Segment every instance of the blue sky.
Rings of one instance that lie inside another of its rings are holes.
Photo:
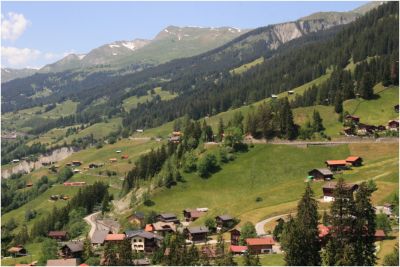
[[[156,34],[169,25],[184,26],[230,26],[240,28],[254,28],[271,24],[294,20],[318,11],[349,11],[367,2],[2,2],[2,67],[39,67],[57,60],[69,53],[85,53],[98,46],[118,40],[131,40],[137,38],[152,39]]]

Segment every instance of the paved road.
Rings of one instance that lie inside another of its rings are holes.
[[[345,138],[333,141],[299,141],[277,140],[267,141],[264,139],[259,140],[255,139],[250,140],[252,141],[248,141],[246,142],[251,142],[259,144],[264,144],[287,145],[304,146],[321,145],[340,145],[344,144],[363,143],[399,143],[399,139],[397,138],[380,138],[376,139],[372,138],[355,138],[349,137],[351,138]]]
[[[267,235],[264,229],[265,224],[274,220],[276,220],[281,217],[287,216],[294,213],[286,213],[288,214],[283,214],[268,218],[257,223],[256,224],[255,226],[256,232],[258,236],[262,236]]]
[[[94,213],[93,213],[85,217],[84,219],[91,227],[90,231],[89,232],[89,238],[92,238],[93,234],[97,227],[96,222],[95,222],[97,215],[101,212],[96,212]]]

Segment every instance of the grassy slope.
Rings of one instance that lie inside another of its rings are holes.
[[[253,61],[242,65],[234,69],[230,70],[231,75],[232,74],[236,74],[237,75],[241,74],[245,72],[251,68],[255,66],[264,62],[264,57],[261,57]]]
[[[155,96],[150,94],[150,92],[147,93],[149,94],[140,97],[134,96],[128,98],[123,100],[123,106],[126,111],[130,111],[132,108],[136,108],[139,103],[144,103],[147,101],[151,101],[151,99]],[[162,101],[165,101],[170,100],[176,97],[178,95],[174,94],[173,94],[168,91],[163,91],[161,87],[156,87],[154,90],[155,94],[160,96]]]
[[[352,114],[360,117],[361,122],[370,124],[379,125],[386,125],[389,120],[393,119],[398,118],[398,113],[395,112],[393,106],[399,103],[399,86],[394,86],[386,88],[379,84],[374,87],[374,91],[378,97],[377,99],[369,100],[367,101],[361,98],[349,100],[345,101],[343,105],[345,110]]]

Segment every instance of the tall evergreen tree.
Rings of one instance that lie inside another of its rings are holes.
[[[118,256],[119,254],[118,261],[118,265],[123,266],[128,266],[132,265],[132,259],[133,257],[132,252],[132,248],[129,239],[125,239],[119,244],[118,245]]]
[[[313,131],[316,132],[320,132],[324,130],[323,121],[321,117],[319,112],[316,110],[314,110],[313,115],[313,125],[312,123]]]
[[[108,266],[117,266],[118,264],[118,260],[116,251],[115,244],[109,243],[111,242],[106,242],[106,243],[104,247],[103,259],[104,257],[103,265]]]
[[[365,99],[372,99],[374,95],[373,88],[374,84],[373,83],[373,78],[370,72],[365,72],[360,83],[359,89],[361,96]]]

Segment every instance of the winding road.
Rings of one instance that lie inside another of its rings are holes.
[[[276,220],[282,217],[287,216],[294,213],[285,213],[287,214],[283,214],[268,218],[261,221],[257,223],[256,224],[255,226],[256,232],[258,236],[262,236],[267,235],[264,228],[265,224],[274,220]]]
[[[89,238],[92,238],[93,234],[97,227],[96,222],[95,223],[97,215],[101,212],[96,212],[94,213],[93,213],[85,217],[84,219],[91,227],[90,231],[89,232]]]

